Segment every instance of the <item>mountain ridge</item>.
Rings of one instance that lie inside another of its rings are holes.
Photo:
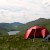
[[[48,29],[49,32],[50,30],[50,19],[41,18],[37,19],[37,20],[26,23],[24,26],[17,27],[17,31],[18,30],[25,31],[34,26],[42,26]],[[21,30],[21,29],[22,29],[23,30]]]

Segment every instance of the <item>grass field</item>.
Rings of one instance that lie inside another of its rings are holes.
[[[25,40],[24,37],[24,35],[12,35],[10,36],[0,36],[0,50],[50,50],[50,42],[44,42],[42,38],[37,38],[33,41],[32,39]]]

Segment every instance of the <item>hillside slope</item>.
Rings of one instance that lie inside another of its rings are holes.
[[[19,22],[15,22],[13,23],[9,23],[13,26],[18,26],[25,25]]]
[[[42,18],[38,19],[34,21],[27,23],[26,24],[27,27],[29,28],[36,25],[38,26],[42,26],[46,28],[50,31],[49,28],[50,30],[50,19],[47,19]]]
[[[6,32],[11,31],[17,30],[17,28],[16,30],[17,26],[25,25],[23,24],[18,22],[15,22],[11,23],[0,23],[0,35],[7,35],[8,33]]]
[[[49,33],[50,31],[50,19],[40,18],[34,21],[29,22],[24,25],[17,28],[17,30],[21,30],[19,31],[23,32],[30,28],[30,27],[37,26],[42,26],[48,29]]]

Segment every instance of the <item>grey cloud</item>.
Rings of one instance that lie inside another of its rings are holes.
[[[22,7],[1,7],[0,10],[2,9],[5,10],[13,11],[14,12],[18,12],[26,10],[27,12],[27,9]]]
[[[9,21],[9,22],[12,22],[12,21],[19,21],[19,22],[22,22],[23,21],[23,24],[24,22],[28,22],[32,20],[37,19],[37,18],[43,17],[43,18],[50,18],[50,4],[47,2],[45,4],[42,4],[42,0],[39,0],[37,1],[37,0],[20,0],[20,1],[25,1],[24,3],[26,4],[26,2],[30,4],[28,4],[29,8],[28,7],[24,5],[25,7],[22,6],[20,7],[20,6],[7,6],[7,7],[6,6],[5,7],[3,6],[3,7],[0,6],[0,14],[3,13],[6,15],[6,12],[9,15],[5,17],[5,19],[4,18],[3,16],[2,19],[4,19],[3,21],[6,22],[6,21],[4,21],[5,20],[7,19],[7,17],[9,18],[9,20],[7,20],[7,23]],[[31,4],[32,6],[29,6]],[[16,13],[13,15],[13,13]],[[19,15],[19,16],[16,16],[16,15]],[[12,14],[9,13],[11,12]],[[36,5],[34,6],[34,5]],[[10,0],[9,0],[10,1]],[[14,1],[14,0],[13,1]],[[7,12],[8,12],[8,13]],[[0,17],[1,18],[1,17]],[[10,18],[11,17],[11,18]],[[11,20],[12,19],[12,20]]]

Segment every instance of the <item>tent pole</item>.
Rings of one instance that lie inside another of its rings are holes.
[[[36,30],[35,28],[34,37],[33,41],[34,41],[36,32]]]
[[[34,38],[35,40],[36,29],[35,30],[34,34]]]

